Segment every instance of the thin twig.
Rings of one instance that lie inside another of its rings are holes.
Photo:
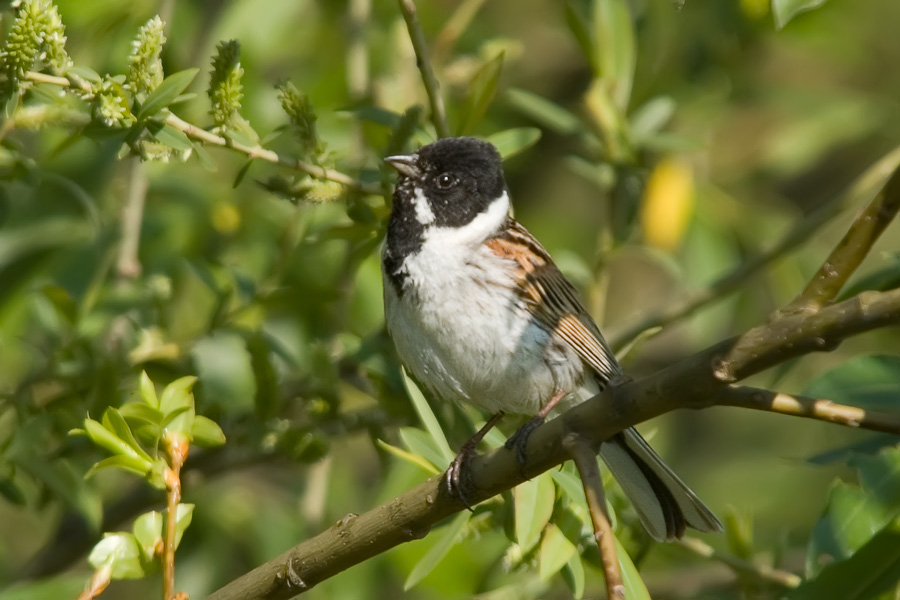
[[[833,300],[859,266],[881,234],[900,211],[900,169],[896,169],[877,195],[859,214],[841,241],[834,249],[800,295],[786,307],[785,311],[814,309]]]
[[[579,472],[594,529],[594,536],[600,555],[606,583],[607,595],[610,600],[625,600],[625,588],[622,578],[615,539],[609,516],[606,509],[606,501],[597,461],[597,454],[586,440],[577,434],[570,434],[565,436],[563,443],[574,462]]]
[[[138,256],[143,213],[148,187],[148,180],[141,161],[133,156],[128,162],[128,186],[125,204],[122,209],[121,236],[120,248],[116,266],[119,277],[125,279],[133,279],[141,273],[141,265]]]
[[[802,582],[802,578],[795,574],[787,571],[753,563],[732,555],[718,551],[708,544],[699,539],[691,537],[686,537],[674,542],[680,546],[702,557],[707,558],[723,563],[738,573],[751,576],[762,581],[775,584],[783,588],[792,589],[798,587]]]
[[[167,493],[166,531],[164,547],[163,568],[163,600],[172,600],[176,598],[174,577],[175,573],[175,555],[177,532],[177,510],[181,500],[181,469],[187,457],[189,446],[188,442],[180,436],[172,436],[167,442],[167,452],[170,458],[170,465],[164,474]]]
[[[719,405],[746,408],[802,417],[834,423],[845,426],[900,435],[900,415],[876,412],[853,406],[844,405],[828,400],[788,394],[781,392],[743,386],[726,388],[714,396],[714,404]]]
[[[652,328],[668,326],[692,315],[703,307],[732,293],[746,283],[747,279],[768,265],[790,252],[808,239],[841,210],[873,194],[896,169],[900,161],[900,146],[888,153],[856,179],[843,193],[836,195],[815,212],[794,227],[769,250],[748,259],[734,269],[705,288],[694,292],[681,301],[672,303],[662,310],[641,319],[636,323],[610,335],[611,346],[617,351],[641,333]]]
[[[414,50],[425,90],[429,100],[432,121],[439,137],[449,137],[450,133],[446,121],[446,117],[443,100],[440,91],[440,86],[434,74],[428,54],[425,37],[418,20],[417,11],[413,0],[398,0],[399,7],[405,21]]]
[[[212,133],[185,121],[169,112],[166,116],[166,123],[191,138],[211,145],[230,149],[254,159],[259,159],[304,173],[316,178],[333,181],[351,189],[361,191],[368,194],[379,194],[381,190],[379,186],[364,183],[336,170],[309,163],[293,157],[285,156],[259,146],[250,146]],[[45,83],[67,88],[75,88],[87,93],[94,92],[87,83],[72,79],[33,72],[27,72],[26,79],[38,83]]]

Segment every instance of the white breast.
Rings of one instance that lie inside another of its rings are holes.
[[[555,392],[560,374],[575,370],[567,379],[580,378],[582,364],[567,350],[557,348],[544,328],[538,325],[520,304],[509,271],[511,263],[494,255],[481,243],[505,221],[509,200],[505,195],[493,203],[487,211],[463,228],[433,228],[427,233],[420,251],[403,262],[407,282],[401,298],[386,277],[385,302],[387,323],[401,359],[414,376],[442,399],[467,402],[491,412],[501,411],[533,415]]]

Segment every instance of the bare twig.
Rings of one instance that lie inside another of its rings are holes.
[[[136,158],[131,158],[128,162],[128,186],[125,204],[122,209],[121,236],[120,248],[116,268],[119,278],[131,279],[138,276],[142,270],[138,255],[144,206],[148,187],[148,180],[141,161]]]
[[[607,596],[611,600],[625,600],[625,589],[621,574],[614,534],[607,510],[602,481],[597,462],[597,452],[580,436],[576,434],[565,435],[563,443],[579,471],[594,529],[594,537],[597,544],[606,581]]]
[[[309,163],[293,157],[285,156],[259,146],[250,146],[212,133],[189,123],[169,112],[166,116],[166,123],[191,138],[212,145],[233,150],[249,157],[280,165],[309,175],[313,177],[336,182],[350,189],[361,191],[368,194],[378,194],[382,190],[379,186],[364,183],[336,170]],[[89,93],[93,92],[89,85],[78,80],[32,72],[27,72],[26,79],[38,83],[46,83],[66,88],[73,88]]]
[[[177,510],[181,500],[181,469],[187,457],[189,448],[188,441],[180,436],[172,436],[167,442],[167,452],[170,458],[170,466],[164,474],[167,493],[167,504],[166,525],[163,564],[163,594],[164,600],[173,600],[177,597],[174,586],[175,562],[175,552],[177,532]]]
[[[900,162],[900,146],[888,153],[856,179],[846,191],[835,196],[789,231],[780,241],[767,251],[748,259],[731,271],[703,289],[696,291],[680,302],[674,302],[662,310],[641,319],[637,322],[609,336],[612,347],[618,350],[644,331],[655,327],[666,326],[688,317],[709,304],[724,297],[740,288],[746,280],[766,266],[786,255],[808,239],[841,210],[873,194],[895,170]]]
[[[900,168],[894,172],[874,199],[859,214],[842,240],[834,249],[800,295],[786,307],[785,311],[814,309],[833,300],[859,266],[881,234],[900,211]]]
[[[763,565],[758,565],[735,556],[718,551],[698,538],[686,537],[674,543],[700,556],[723,563],[738,573],[747,575],[766,582],[775,584],[783,588],[791,589],[799,586],[802,582],[802,578],[793,573]]]
[[[570,432],[584,437],[586,444],[596,444],[630,426],[678,408],[702,408],[712,404],[717,393],[729,383],[747,377],[789,358],[834,347],[844,338],[890,324],[900,324],[900,290],[889,292],[870,292],[839,304],[827,306],[814,314],[782,318],[772,340],[751,336],[741,352],[726,363],[729,351],[746,337],[725,341],[643,379],[614,388],[608,396],[598,395],[536,429],[528,440],[525,465],[519,465],[515,453],[501,448],[473,460],[471,465],[472,487],[468,498],[472,504],[483,501],[567,460],[570,456],[562,441]],[[226,585],[210,596],[210,600],[275,600],[293,597],[343,570],[399,544],[426,535],[431,526],[464,507],[443,488],[441,474],[374,509],[345,520]],[[865,419],[858,425],[865,429],[870,424]]]
[[[713,401],[716,405],[740,407],[802,417],[834,423],[849,427],[854,427],[900,435],[900,416],[872,411],[857,407],[839,404],[832,401],[749,387],[729,387],[716,394]]]
[[[398,0],[399,7],[405,21],[415,53],[418,67],[420,71],[427,96],[428,96],[432,122],[439,137],[449,137],[450,133],[446,121],[446,116],[439,84],[434,74],[428,54],[425,37],[418,20],[417,11],[413,0]]]

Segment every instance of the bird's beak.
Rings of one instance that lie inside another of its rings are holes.
[[[393,167],[401,174],[413,178],[417,178],[422,174],[417,164],[417,157],[414,153],[409,155],[395,155],[387,157],[384,160]]]

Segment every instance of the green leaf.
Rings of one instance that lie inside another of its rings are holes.
[[[799,13],[817,8],[823,5],[826,0],[772,0],[771,5],[776,27],[780,29],[784,28],[790,20],[791,20]]]
[[[881,597],[884,593],[896,588],[900,577],[900,518],[895,518],[873,536],[850,557],[827,565],[823,568],[818,576],[807,581],[787,595],[788,600],[867,600]]]
[[[190,139],[181,131],[167,124],[159,128],[152,129],[148,127],[155,139],[162,144],[180,152],[186,152],[193,151],[194,146]]]
[[[133,534],[124,532],[119,532],[110,534],[105,534],[104,538],[94,546],[88,558],[89,562],[96,570],[108,565],[111,569],[111,579],[136,579],[144,577],[145,573],[141,560],[141,550],[137,540]]]
[[[100,423],[87,417],[85,420],[85,431],[91,440],[96,444],[107,450],[115,455],[127,456],[139,459],[145,459],[125,441],[118,437]]]
[[[552,515],[555,496],[555,488],[550,473],[545,473],[521,484],[514,489],[514,504],[516,540],[521,548],[523,553],[527,553],[540,539],[541,533]]]
[[[621,571],[623,582],[628,600],[652,600],[648,590],[631,558],[616,537],[616,549]]]
[[[152,92],[151,92],[142,105],[137,115],[138,120],[144,120],[154,115],[171,104],[191,83],[200,69],[194,68],[190,68],[173,74],[165,78],[163,82]]]
[[[198,378],[190,375],[175,380],[168,385],[164,390],[160,399],[160,410],[166,419],[169,419],[171,414],[193,408],[194,404],[194,399],[191,391]]]
[[[218,424],[214,421],[201,415],[195,415],[190,433],[190,438],[192,442],[201,447],[214,447],[223,445],[226,440],[224,433]]]
[[[887,517],[880,506],[866,493],[857,487],[838,481],[832,486],[825,514],[815,525],[807,554],[807,575],[816,575],[823,565],[848,558],[857,549],[869,540],[873,532],[883,526]]]
[[[382,440],[378,439],[376,443],[387,452],[413,465],[420,467],[430,474],[433,475],[440,473],[441,471],[427,460],[421,456],[392,445]]]
[[[437,468],[447,463],[441,451],[437,446],[433,437],[426,432],[417,428],[407,427],[401,427],[398,432],[401,439],[408,450],[414,454],[422,457]]]
[[[182,537],[185,531],[192,521],[192,517],[195,506],[194,504],[188,504],[182,503],[177,505],[176,514],[176,525],[175,548],[179,546]]]
[[[469,84],[467,90],[467,96],[461,112],[456,135],[463,135],[471,132],[486,112],[495,95],[503,65],[504,53],[500,52],[497,56],[486,63],[476,72]]]
[[[244,337],[234,332],[219,331],[196,342],[191,351],[196,372],[203,384],[198,393],[207,406],[214,406],[220,408],[228,415],[250,414],[255,410],[256,383],[253,367],[253,360]]]
[[[539,575],[542,580],[547,580],[563,568],[577,552],[577,548],[562,532],[555,524],[549,523],[544,531],[538,553]]]
[[[569,559],[562,573],[563,577],[572,593],[572,597],[576,600],[580,600],[584,597],[585,585],[585,573],[581,558],[576,552]]]
[[[509,89],[504,96],[505,100],[516,110],[535,121],[545,128],[561,135],[574,135],[584,128],[579,118],[572,113],[547,99],[527,91],[519,89]]]
[[[112,407],[108,407],[104,413],[102,420],[103,426],[121,440],[128,444],[135,454],[149,462],[151,459],[150,455],[144,450],[134,436],[133,433],[125,420],[118,410]]]
[[[624,112],[629,104],[636,60],[636,50],[633,20],[626,0],[594,0],[593,20],[596,60],[599,70],[596,74],[606,83],[605,88],[620,111]]]
[[[152,462],[139,457],[119,455],[108,457],[94,464],[85,475],[85,479],[91,477],[99,471],[106,469],[113,468],[136,474],[140,476],[146,475],[152,467]]]
[[[540,129],[531,127],[522,127],[503,131],[488,137],[487,140],[497,148],[501,156],[505,159],[515,155],[534,145],[541,137],[542,133]]]
[[[119,412],[124,418],[160,427],[162,425],[164,417],[162,412],[142,402],[131,401],[126,403],[120,407]]]
[[[629,122],[632,139],[637,143],[642,143],[657,134],[671,119],[675,112],[677,104],[670,96],[658,96],[651,99],[639,107],[630,115]]]
[[[0,591],[0,600],[58,600],[62,598],[77,598],[79,593],[83,591],[85,584],[85,577],[83,573],[76,573],[72,575],[57,576],[33,582],[27,582],[13,585],[6,589]]]
[[[428,575],[445,557],[459,538],[462,532],[469,521],[471,513],[467,511],[463,511],[456,515],[447,527],[442,531],[433,544],[413,568],[404,583],[404,591],[408,591]]]
[[[142,371],[139,381],[140,394],[145,403],[150,407],[154,409],[159,409],[159,400],[156,393],[155,386],[145,371]]]
[[[145,561],[152,561],[155,557],[157,545],[162,541],[163,531],[163,515],[158,511],[149,511],[136,518],[132,528],[133,533],[141,549]]]
[[[592,71],[596,74],[600,72],[592,29],[592,25],[588,16],[583,9],[584,3],[577,0],[568,0],[566,3],[566,21],[576,41],[580,47],[583,55],[588,61],[591,67]]]
[[[424,426],[433,439],[444,460],[440,463],[435,464],[447,464],[455,457],[434,414],[424,396],[415,383],[408,375],[405,369],[402,370],[403,380],[408,394],[418,415]]]

